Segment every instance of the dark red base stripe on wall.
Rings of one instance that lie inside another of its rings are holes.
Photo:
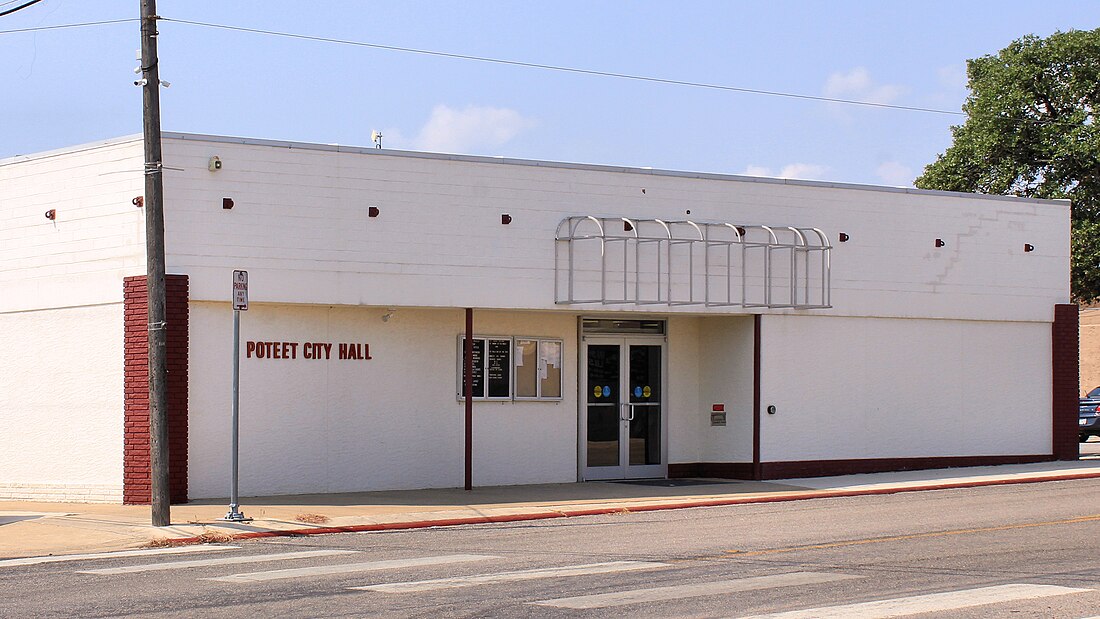
[[[669,464],[668,471],[668,478],[706,478],[729,479],[753,479],[755,475],[753,464],[749,462],[741,463],[707,462],[695,463]]]
[[[1005,456],[966,456],[829,460],[766,462],[760,463],[762,479],[770,480],[886,472],[1029,463],[1050,461],[1054,459],[1051,455],[1009,455]],[[694,463],[669,464],[668,474],[669,478],[698,477],[704,478],[749,479],[755,478],[752,463],[727,463],[704,462]]]
[[[762,463],[764,479],[787,479],[803,477],[816,477],[884,472],[888,472],[1013,464],[1043,462],[1052,460],[1051,455],[1007,455],[1005,456],[965,456],[836,460],[768,462]]]
[[[124,278],[124,349],[125,359],[124,382],[124,452],[123,501],[127,504],[150,504],[151,488],[149,407],[147,287],[144,276]],[[168,429],[170,499],[174,504],[187,501],[188,363],[188,308],[189,288],[187,275],[166,275]]]
[[[1080,366],[1079,347],[1079,310],[1077,304],[1059,304],[1054,306],[1054,320],[1052,326],[1052,423],[1053,433],[1052,450],[1056,460],[1076,460],[1079,456],[1078,425],[1079,370]]]

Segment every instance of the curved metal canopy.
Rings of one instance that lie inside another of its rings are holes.
[[[582,215],[564,218],[557,227],[555,241],[556,303],[561,304],[628,304],[697,305],[725,307],[818,309],[830,307],[830,250],[828,238],[820,229],[808,227],[749,225],[720,222],[705,222]]]

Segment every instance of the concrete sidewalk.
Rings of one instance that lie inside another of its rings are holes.
[[[241,511],[253,520],[244,524],[218,521],[228,512],[227,501],[202,500],[171,507],[172,526],[151,527],[149,506],[58,503],[0,502],[0,558],[103,552],[174,543],[191,543],[283,535],[403,529],[695,507],[729,505],[952,488],[1090,478],[1100,478],[1100,460],[885,473],[763,482],[728,480],[660,480],[629,482],[597,482],[477,488],[471,491],[448,489],[241,498]]]

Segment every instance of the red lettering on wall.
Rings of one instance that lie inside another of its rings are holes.
[[[331,359],[333,343],[315,342],[295,342],[247,341],[245,346],[246,352],[246,358],[267,359],[298,359],[298,346],[301,345],[302,358],[312,360]],[[350,343],[346,342],[338,344],[338,359],[345,360],[372,360],[368,343]]]

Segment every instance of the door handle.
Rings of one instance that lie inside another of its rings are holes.
[[[628,403],[621,403],[620,406],[620,420],[625,421],[634,421],[634,406]]]

